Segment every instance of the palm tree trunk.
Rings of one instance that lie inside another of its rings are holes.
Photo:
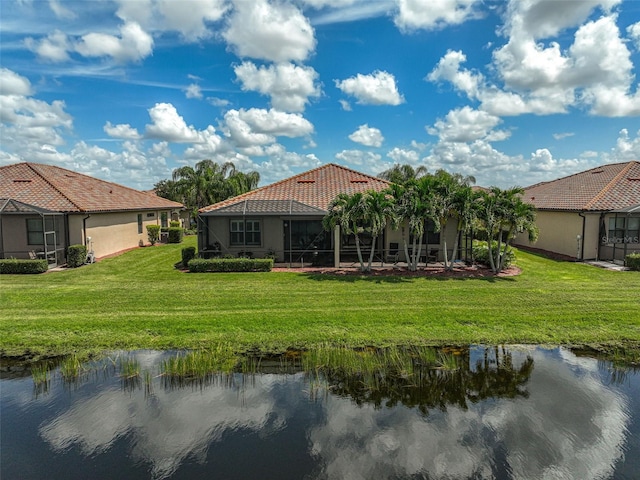
[[[445,265],[447,270],[453,270],[454,263],[456,259],[456,253],[458,249],[459,243],[460,231],[461,233],[460,226],[460,221],[456,230],[456,234],[453,247],[452,257],[449,266]],[[445,257],[446,259],[446,255],[445,253]]]

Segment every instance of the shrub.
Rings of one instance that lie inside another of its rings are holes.
[[[490,266],[489,256],[488,243],[483,241],[474,241],[472,251],[475,262]],[[515,252],[510,246],[505,254],[506,256],[504,263],[505,268],[509,267],[515,260]],[[494,240],[492,247],[494,254],[499,245]]]
[[[158,225],[148,225],[146,226],[148,238],[151,245],[155,245],[155,243],[159,240],[160,232],[161,227]]]
[[[630,270],[639,271],[640,271],[640,253],[636,253],[632,254],[628,254],[625,258],[625,264]]]
[[[195,258],[196,250],[196,248],[192,246],[188,246],[190,247],[184,247],[181,252],[182,256],[182,265],[186,267],[188,265],[189,261]]]
[[[43,273],[48,270],[48,263],[46,259],[0,259],[0,274],[34,274]]]
[[[87,256],[87,246],[79,244],[70,245],[67,250],[67,266],[71,268],[76,268],[81,266],[85,263]]]
[[[189,271],[194,273],[211,272],[269,272],[273,267],[273,259],[267,259],[230,258],[232,259],[221,258],[205,259],[195,258],[188,262]]]
[[[173,228],[180,228],[181,226],[180,221],[177,221],[174,220],[170,221],[170,227]]]
[[[181,243],[183,239],[183,229],[179,227],[170,227],[168,231],[168,243]]]

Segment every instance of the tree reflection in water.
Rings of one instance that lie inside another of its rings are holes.
[[[464,409],[468,409],[468,402],[476,403],[489,398],[505,398],[528,397],[526,386],[534,367],[534,359],[529,355],[519,366],[515,366],[511,352],[496,347],[484,349],[484,355],[473,363],[470,356],[470,348],[452,349],[422,348],[367,349],[358,351],[345,349],[314,350],[303,354],[303,367],[308,374],[311,384],[318,388],[325,388],[333,394],[350,398],[358,405],[373,404],[376,408],[391,407],[401,404],[407,407],[416,407],[425,415],[434,408],[446,411],[447,406],[457,406]]]

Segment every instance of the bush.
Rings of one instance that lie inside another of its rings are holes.
[[[625,265],[631,270],[636,271],[640,271],[640,253],[636,253],[632,254],[628,254],[625,258]]]
[[[48,269],[48,263],[46,259],[0,259],[0,274],[37,274],[46,272]]]
[[[179,227],[170,227],[168,231],[168,243],[181,243],[183,239],[183,229]]]
[[[160,232],[161,227],[158,225],[147,225],[146,228],[149,241],[151,245],[155,245],[155,243],[159,240]]]
[[[181,226],[180,221],[176,221],[172,220],[171,222],[170,220],[170,227],[173,228],[180,228]]]
[[[229,259],[225,258],[201,259],[197,257],[188,262],[188,270],[193,273],[212,272],[267,272],[272,270],[273,266],[273,259],[261,259],[233,258]]]
[[[67,266],[71,268],[76,268],[82,266],[86,262],[87,254],[87,248],[85,245],[77,244],[75,245],[70,245],[67,250]]]
[[[189,261],[195,258],[196,252],[196,248],[192,246],[188,247],[186,247],[182,248],[181,255],[182,253],[182,265],[186,267],[188,265]]]
[[[473,246],[472,252],[474,261],[488,266],[490,265],[489,256],[488,243],[484,241],[474,241]],[[506,253],[506,257],[504,263],[505,268],[509,267],[515,260],[515,252],[510,246]],[[499,247],[495,240],[492,245],[493,250],[495,255],[495,250]]]

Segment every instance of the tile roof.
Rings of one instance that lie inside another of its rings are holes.
[[[544,182],[525,188],[524,200],[534,205],[537,209],[548,210],[591,211],[606,211],[625,208],[640,203],[640,162],[636,161],[605,165],[549,182]]]
[[[384,180],[349,169],[345,167],[330,163],[317,168],[243,194],[203,208],[199,212],[204,214],[216,212],[235,205],[239,210],[246,200],[257,201],[262,201],[261,205],[253,204],[265,213],[276,213],[284,208],[288,214],[290,206],[289,202],[293,201],[297,203],[296,209],[304,208],[302,206],[313,209],[318,213],[326,213],[329,203],[340,193],[351,194],[368,190],[380,191],[388,187],[390,183]],[[280,201],[267,205],[266,201]],[[274,210],[267,212],[264,208],[273,208]],[[285,204],[280,203],[285,200]]]
[[[59,212],[105,212],[139,210],[171,209],[182,208],[181,204],[147,193],[78,173],[56,166],[26,162],[0,167],[0,197],[15,200],[44,209]]]

